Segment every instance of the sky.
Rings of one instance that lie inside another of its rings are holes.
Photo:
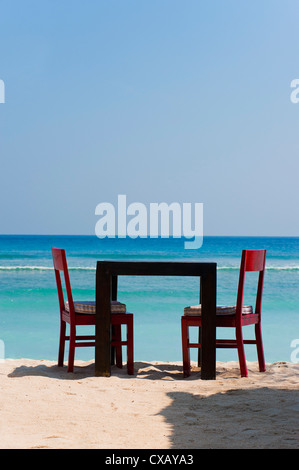
[[[95,209],[99,203],[110,202],[116,206],[118,195],[126,195],[128,203],[204,203],[204,235],[263,236],[299,236],[299,104],[291,102],[291,81],[299,78],[299,2],[295,0],[59,0],[0,0],[0,78],[5,84],[5,103],[0,103],[0,234],[94,234],[97,220]]]

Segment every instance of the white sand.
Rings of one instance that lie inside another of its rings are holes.
[[[74,373],[68,374],[65,368],[58,368],[55,362],[24,359],[16,360],[7,359],[0,366],[1,398],[0,402],[1,430],[0,448],[13,449],[45,448],[158,449],[245,448],[298,448],[299,440],[299,364],[280,362],[267,365],[267,373],[258,373],[257,363],[248,363],[249,378],[240,378],[237,362],[217,363],[217,378],[213,381],[200,381],[200,372],[195,369],[189,379],[183,379],[181,363],[135,363],[136,376],[127,376],[126,367],[122,369],[112,368],[112,376],[108,378],[94,377],[94,363],[76,361]]]

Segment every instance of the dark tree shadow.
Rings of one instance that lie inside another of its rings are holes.
[[[299,390],[272,389],[267,387],[254,389],[235,389],[209,396],[196,395],[182,392],[173,392],[168,394],[172,401],[171,405],[165,408],[161,413],[171,427],[171,434],[172,448],[181,449],[249,449],[253,448],[290,449],[298,449],[299,435],[299,421],[298,417],[299,405]]]

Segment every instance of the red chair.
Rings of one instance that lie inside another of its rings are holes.
[[[58,294],[60,313],[60,337],[58,361],[58,366],[63,366],[65,343],[66,339],[70,341],[69,346],[68,372],[73,372],[75,352],[75,347],[82,347],[95,346],[95,335],[82,336],[78,336],[76,332],[77,325],[95,325],[96,321],[95,308],[95,302],[85,301],[74,302],[73,299],[66,257],[64,249],[52,248],[52,254]],[[122,346],[127,346],[127,367],[129,376],[134,374],[133,350],[133,314],[126,312],[126,305],[116,301],[111,301],[111,315],[112,335],[111,346],[115,347],[116,359],[116,365],[122,368]],[[65,285],[68,301],[64,300],[60,271],[64,274]],[[127,334],[126,342],[121,340],[121,326],[126,324]],[[67,322],[70,326],[70,335],[66,337],[66,326]]]
[[[235,328],[236,340],[222,339],[216,339],[216,348],[237,348],[238,352],[241,374],[242,377],[248,377],[245,355],[244,344],[256,344],[260,373],[265,371],[265,363],[263,349],[261,330],[261,317],[262,297],[264,276],[266,255],[266,250],[243,250],[242,254],[240,270],[238,290],[236,306],[229,307],[223,306],[217,306],[216,311],[216,327],[231,327]],[[190,348],[201,348],[200,339],[198,343],[189,343],[189,327],[201,327],[201,304],[193,307],[185,307],[184,314],[181,319],[182,337],[183,367],[184,378],[190,376]],[[245,274],[248,271],[259,271],[255,310],[250,306],[243,306],[243,301]],[[242,327],[255,324],[255,340],[243,340]]]

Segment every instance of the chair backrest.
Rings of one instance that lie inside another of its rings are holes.
[[[64,275],[65,286],[66,290],[69,307],[70,320],[72,321],[75,316],[73,300],[71,287],[68,269],[66,257],[65,250],[52,247],[52,255],[56,280],[58,295],[60,311],[61,315],[63,310],[65,310],[65,302],[64,297],[61,277],[60,272],[62,271]]]
[[[237,321],[241,319],[243,304],[244,289],[245,279],[245,272],[252,271],[259,271],[257,290],[256,299],[255,309],[255,313],[261,315],[262,299],[263,288],[265,267],[266,257],[266,250],[243,250],[242,255],[240,269],[238,292],[237,296],[237,300],[236,313]]]

